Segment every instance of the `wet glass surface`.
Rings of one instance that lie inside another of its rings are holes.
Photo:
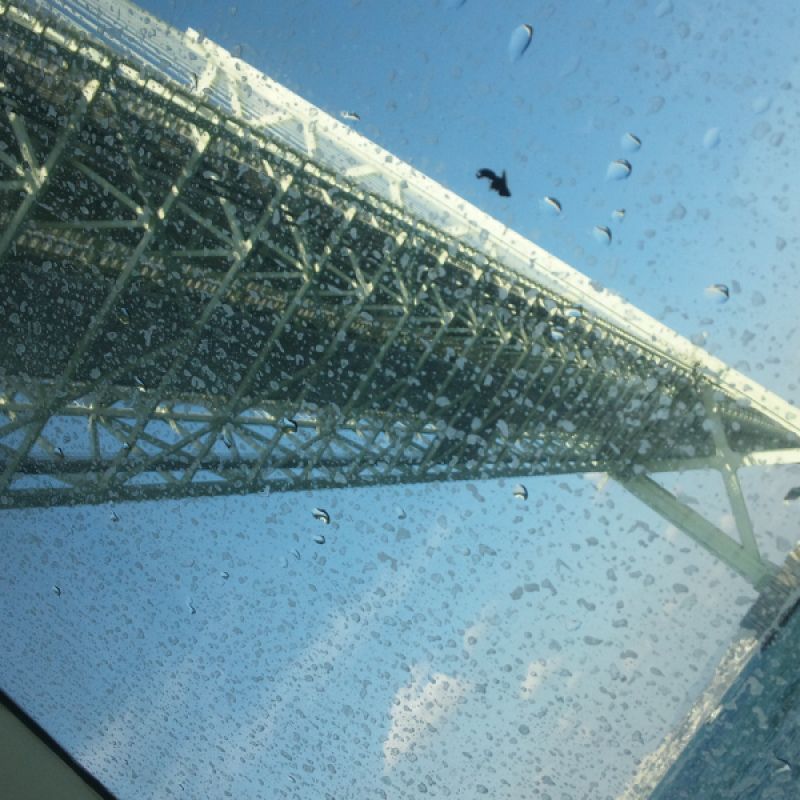
[[[796,544],[800,478],[797,317],[797,13],[792,3],[577,2],[565,5],[449,0],[258,3],[56,1],[0,4],[0,492],[4,566],[0,574],[0,686],[117,796],[126,797],[344,797],[647,798],[703,714],[710,714],[797,586],[766,604],[764,592]]]

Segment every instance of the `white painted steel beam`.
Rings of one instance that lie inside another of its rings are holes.
[[[698,513],[681,502],[671,493],[650,478],[644,475],[614,476],[620,484],[635,496],[723,562],[757,588],[773,574],[774,566],[764,561],[747,548],[736,542]]]

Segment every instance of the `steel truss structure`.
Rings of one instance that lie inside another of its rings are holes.
[[[17,507],[292,489],[581,472],[606,472],[757,586],[774,570],[760,555],[736,471],[742,466],[800,462],[800,420],[789,405],[605,290],[194,32],[179,33],[130,4],[112,0],[56,0],[46,4],[0,3],[0,504]],[[660,472],[712,468],[722,473],[740,536],[734,540],[668,492],[652,476]]]

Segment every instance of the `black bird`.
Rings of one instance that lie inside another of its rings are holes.
[[[484,168],[477,171],[476,176],[479,180],[485,178],[490,180],[490,189],[496,191],[500,196],[507,197],[511,196],[507,183],[506,173],[505,169],[500,177],[490,169]]]

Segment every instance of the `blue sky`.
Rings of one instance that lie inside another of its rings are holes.
[[[106,506],[3,514],[14,536],[0,590],[0,609],[15,622],[0,634],[6,660],[0,680],[121,797],[359,797],[483,797],[529,798],[532,786],[555,797],[616,796],[633,774],[635,765],[685,712],[726,648],[753,594],[746,584],[614,485],[576,476],[528,480],[529,500],[514,500],[511,481],[116,506],[117,523]],[[355,110],[358,130],[411,164],[790,400],[797,401],[797,143],[796,11],[790,2],[576,2],[567,4],[468,0],[462,6],[431,0],[328,0],[223,4],[209,0],[140,3],[179,28],[194,27],[331,114]],[[779,502],[798,474],[790,469],[766,479],[749,471],[744,482],[766,554],[779,561],[797,513]],[[717,478],[667,478],[724,527],[730,525]],[[479,166],[508,171],[512,198],[499,198],[473,176]],[[515,64],[507,56],[508,36],[522,22],[536,29],[531,46]],[[605,179],[609,162],[629,158],[634,170],[625,182]],[[712,282],[731,285],[731,301],[715,306],[702,292]],[[546,194],[562,202],[563,215],[552,218],[539,207]],[[609,225],[614,241],[604,247],[590,235],[594,225]],[[323,528],[310,514],[315,505],[329,509],[333,523]],[[643,140],[640,151],[627,152],[621,140],[628,130]],[[720,129],[716,147],[703,145],[711,128]],[[625,207],[623,223],[610,215]]]
[[[348,109],[362,115],[357,129],[502,221],[732,363],[787,398],[797,398],[796,370],[768,364],[766,353],[782,346],[796,332],[794,316],[781,300],[795,280],[798,158],[790,127],[798,109],[795,88],[800,79],[793,48],[796,12],[791,4],[584,1],[567,4],[469,0],[456,10],[448,2],[324,2],[230,4],[176,1],[141,4],[181,28],[195,27],[333,115]],[[474,178],[476,168],[508,169],[512,198],[499,198]],[[510,34],[522,21],[534,25],[533,43],[519,61],[511,63],[506,53]],[[732,302],[712,308],[702,289],[715,282],[733,286]],[[608,163],[623,156],[632,161],[633,173],[627,181],[606,181]],[[543,196],[556,196],[565,210],[555,220],[539,208]],[[607,248],[590,235],[595,225],[609,225],[614,239]],[[620,140],[630,130],[644,142],[639,152],[627,153]],[[709,129],[719,129],[718,145],[708,149],[703,142]],[[611,218],[616,208],[627,209],[623,223]]]

